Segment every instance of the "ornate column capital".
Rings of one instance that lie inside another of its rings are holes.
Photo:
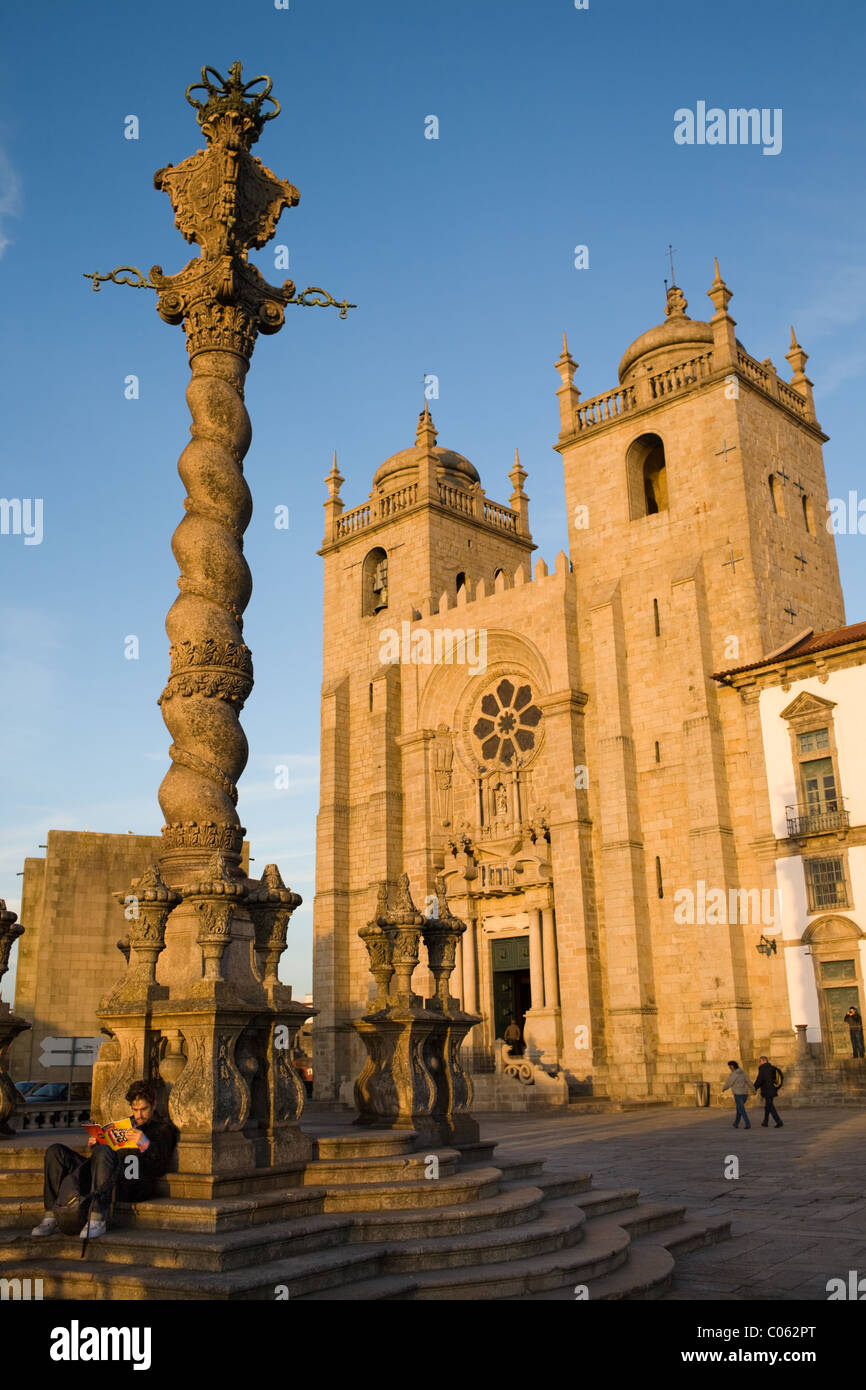
[[[250,151],[266,121],[279,114],[279,104],[270,96],[271,80],[262,76],[244,84],[239,63],[234,63],[227,79],[211,67],[202,68],[202,82],[187,89],[186,98],[195,109],[208,146],[178,164],[157,170],[153,185],[170,196],[177,227],[187,241],[200,245],[201,254],[175,275],[164,275],[160,266],[153,267],[149,276],[158,293],[157,309],[164,321],[173,324],[184,322],[190,356],[207,349],[229,350],[249,361],[257,334],[278,332],[284,322],[284,306],[294,297],[295,285],[289,280],[279,288],[269,285],[248,259],[249,247],[262,248],[273,234],[282,211],[299,203],[299,190],[274,174]],[[198,100],[192,92],[205,92],[206,100]]]

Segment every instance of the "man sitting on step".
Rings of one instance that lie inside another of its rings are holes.
[[[54,1234],[58,1228],[53,1210],[62,1181],[68,1174],[76,1174],[82,1194],[93,1193],[89,1217],[80,1233],[82,1239],[94,1239],[106,1234],[108,1216],[113,1196],[124,1202],[139,1202],[153,1196],[157,1180],[166,1173],[177,1138],[176,1128],[156,1111],[154,1088],[148,1081],[133,1082],[125,1096],[131,1107],[132,1138],[137,1142],[144,1138],[148,1141],[145,1148],[135,1153],[139,1176],[135,1178],[124,1176],[124,1163],[133,1155],[127,1150],[114,1150],[92,1137],[87,1141],[91,1152],[88,1159],[59,1142],[52,1145],[46,1151],[44,1163],[44,1194],[45,1216],[31,1234],[39,1237]]]

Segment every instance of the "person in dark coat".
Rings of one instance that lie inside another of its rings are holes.
[[[761,1125],[767,1128],[770,1116],[774,1118],[776,1127],[783,1127],[783,1123],[779,1117],[774,1104],[775,1098],[778,1092],[775,1082],[776,1067],[771,1063],[766,1056],[761,1056],[759,1060],[759,1068],[754,1084],[755,1088],[762,1096],[764,1100],[764,1118]]]
[[[854,1057],[864,1058],[864,1038],[862,1016],[856,1008],[852,1007],[846,1012],[845,1021],[849,1027]]]
[[[123,1202],[138,1202],[154,1196],[157,1181],[167,1170],[177,1139],[177,1129],[156,1111],[154,1087],[148,1081],[136,1081],[130,1087],[125,1096],[131,1107],[130,1125],[135,1139],[147,1141],[146,1147],[138,1151],[126,1150],[115,1151],[91,1137],[88,1142],[91,1154],[87,1158],[62,1144],[52,1144],[46,1151],[44,1162],[44,1198],[45,1216],[31,1234],[39,1237],[54,1234],[58,1228],[53,1210],[63,1178],[72,1173],[78,1174],[80,1192],[94,1194],[89,1216],[80,1237],[92,1239],[104,1235],[113,1195]],[[124,1176],[125,1161],[134,1155],[137,1161],[139,1177],[133,1178]]]

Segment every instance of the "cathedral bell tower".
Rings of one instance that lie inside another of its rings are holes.
[[[683,1081],[716,1080],[729,1058],[749,1055],[753,1037],[768,1034],[753,1004],[758,925],[678,921],[672,910],[677,893],[702,883],[725,890],[763,886],[750,833],[752,778],[737,709],[710,679],[714,670],[758,660],[809,628],[828,630],[845,622],[834,544],[825,526],[827,491],[822,455],[823,434],[817,420],[803,352],[791,329],[791,381],[784,381],[769,358],[759,362],[744,349],[727,308],[732,296],[715,263],[710,321],[692,320],[681,288],[668,288],[663,323],[641,334],[621,357],[618,385],[584,401],[574,383],[577,367],[565,341],[557,365],[561,430],[556,448],[562,454],[577,599],[580,670],[585,689],[593,844],[600,886],[601,943],[611,1092],[681,1096]]]
[[[423,731],[408,748],[403,739],[406,703],[417,702],[419,621],[467,601],[481,584],[492,592],[500,568],[512,573],[528,561],[534,548],[529,531],[525,472],[517,459],[509,474],[513,487],[509,507],[488,499],[474,465],[460,453],[438,446],[435,426],[426,403],[418,421],[414,446],[392,455],[376,471],[368,501],[346,511],[339,493],[343,482],[335,460],[326,481],[324,559],[324,640],[320,808],[317,827],[314,970],[317,1008],[315,1067],[317,1097],[335,1097],[342,1083],[357,1076],[363,1054],[350,1021],[366,1010],[369,972],[365,949],[356,932],[374,915],[377,887],[382,879],[396,884],[407,863],[404,782],[420,738],[425,758],[436,731]],[[434,888],[417,874],[410,885],[419,903]]]

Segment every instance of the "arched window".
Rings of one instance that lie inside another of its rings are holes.
[[[778,476],[774,473],[771,473],[768,478],[768,484],[774,513],[780,516],[785,516],[784,500]]]
[[[459,572],[456,577],[455,584],[456,591],[459,595],[461,588],[465,587],[466,581],[466,577],[464,572]]]
[[[386,551],[380,547],[370,551],[363,562],[362,573],[362,616],[370,616],[388,608],[388,559]]]
[[[815,529],[814,514],[811,499],[805,494],[802,495],[802,504],[804,520],[808,533],[814,535]]]
[[[628,451],[626,460],[630,518],[635,519],[668,510],[669,504],[665,450],[661,438],[655,434],[644,434],[634,441]]]

